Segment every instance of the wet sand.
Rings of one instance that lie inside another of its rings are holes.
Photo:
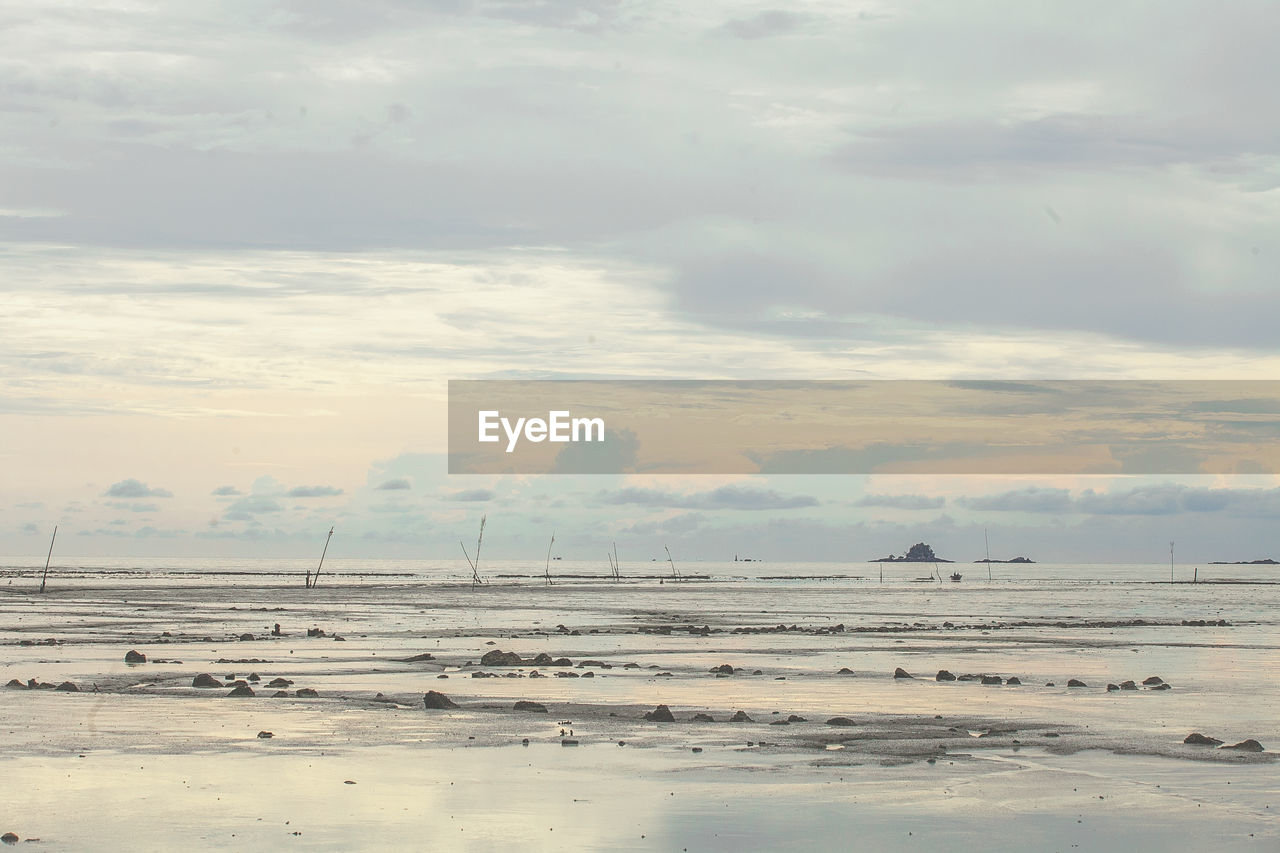
[[[124,845],[147,850],[220,843],[233,849],[713,849],[848,849],[852,833],[865,849],[1274,849],[1280,838],[1278,623],[1279,587],[1258,585],[1018,584],[935,586],[845,580],[565,581],[551,587],[513,578],[481,588],[403,578],[337,578],[313,591],[276,577],[129,579],[87,572],[37,596],[22,571],[0,591],[0,682],[75,683],[79,692],[23,687],[0,688],[1,767],[9,783],[3,827],[50,850]],[[1194,730],[1231,744],[1254,737],[1267,749],[1257,754],[1181,743]],[[570,659],[569,665],[480,663],[495,650]],[[255,696],[191,686],[202,672],[226,686],[244,680]],[[1000,676],[1001,684],[933,680],[942,668],[954,674]],[[425,709],[427,690],[445,693],[457,708]],[[675,722],[645,720],[658,704],[668,705]],[[512,710],[520,700],[542,703],[546,713]],[[146,655],[147,663],[125,664],[130,649]],[[1130,679],[1137,689],[1106,691]],[[1152,675],[1171,686],[1142,685]]]

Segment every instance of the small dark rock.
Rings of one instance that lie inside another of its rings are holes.
[[[752,718],[743,711],[737,711],[728,721],[732,723],[745,722],[755,722]]]
[[[1003,683],[1002,677],[989,675],[983,675],[980,682],[985,685],[999,685]]]
[[[852,670],[846,667],[842,667],[837,673],[843,675],[852,675],[854,674]]]
[[[286,698],[290,695],[287,691],[283,690],[278,690],[273,693],[271,698]]]
[[[694,753],[700,753],[704,750],[700,747],[692,747],[691,751]]]
[[[939,670],[935,678],[936,681],[941,682],[956,681],[956,676],[950,672],[944,669],[945,670]]]
[[[12,832],[6,832],[4,835],[0,836],[0,842],[11,845],[19,843],[20,838],[18,835]]]
[[[734,667],[728,664],[722,664],[722,665],[712,668],[711,672],[714,673],[726,675],[732,675],[735,671]]]
[[[1158,676],[1151,676],[1143,680],[1142,684],[1145,686],[1154,686],[1163,683],[1163,679]]]
[[[900,667],[896,668],[893,677],[896,679],[911,679],[915,677],[913,676]]]
[[[126,654],[124,658],[125,663],[134,664],[145,663],[147,659],[145,655],[135,650],[129,650]]]
[[[269,731],[259,731],[256,738],[263,739],[269,739],[274,737],[273,733]]]
[[[1223,750],[1234,750],[1238,751],[1259,753],[1265,751],[1264,747],[1256,740],[1252,739],[1247,739],[1243,741],[1232,745],[1219,747]]]
[[[430,709],[445,709],[455,708],[460,707],[444,694],[437,691],[431,690],[426,693],[423,698],[425,708]]]
[[[294,696],[302,698],[318,698],[318,692],[311,688],[304,688],[296,690]]]
[[[25,689],[26,685],[18,679],[12,678],[6,685],[6,687],[11,688],[20,688]]]
[[[807,719],[801,716],[796,715],[792,714],[787,719],[788,722],[792,723],[807,722]]]
[[[1172,689],[1168,683],[1161,683],[1150,688],[1151,690],[1158,691],[1164,691]]]
[[[294,682],[290,680],[282,677],[278,677],[267,683],[267,686],[277,688],[281,688],[291,686]]]
[[[1113,683],[1106,684],[1106,692],[1115,692],[1120,690],[1119,686]]]
[[[547,713],[547,707],[541,703],[524,700],[519,700],[513,704],[513,710],[520,711],[524,711],[540,713]]]
[[[205,673],[201,673],[193,678],[192,686],[196,688],[220,688],[225,685],[211,674]]]
[[[1137,690],[1138,688],[1134,681],[1130,680],[1122,681],[1119,686],[1121,690]]]
[[[661,704],[656,707],[653,711],[645,713],[644,717],[647,721],[658,722],[675,722],[674,716],[667,705]]]
[[[1018,677],[1012,676],[1005,681],[1006,685],[1020,686],[1022,683]]]
[[[1080,680],[1072,678],[1067,683],[1067,687],[1087,687],[1086,683]]]
[[[79,688],[75,683],[68,681],[64,681],[57,686],[56,690],[63,692],[79,692]]]
[[[830,718],[826,722],[827,725],[839,727],[851,727],[857,724],[849,718],[840,716]]]
[[[715,722],[713,717],[704,713],[699,713],[694,715],[691,719],[692,722]]]
[[[256,673],[251,673],[247,678],[248,682],[255,683],[260,681],[260,676]]]
[[[254,691],[247,684],[234,687],[227,695],[231,697],[251,697],[255,696]]]
[[[1190,745],[1215,746],[1221,745],[1224,741],[1196,732],[1189,734],[1182,743]]]

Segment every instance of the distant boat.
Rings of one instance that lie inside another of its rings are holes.
[[[950,580],[953,582],[960,582],[962,579],[962,575],[958,572],[953,572],[950,576]]]

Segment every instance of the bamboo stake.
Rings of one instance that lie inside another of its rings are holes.
[[[327,548],[333,534],[334,527],[331,527],[327,537],[320,561],[314,576],[309,578],[309,587],[314,588],[318,582],[320,575],[323,562],[327,553]]]
[[[479,575],[478,568],[483,537],[484,530],[487,519],[487,515],[481,517],[479,536],[477,542],[477,552],[474,562],[465,549],[465,544],[459,541],[465,556],[473,572],[473,576],[472,581],[473,587],[484,582]]]
[[[44,570],[40,587],[40,593],[45,593],[47,576],[51,559],[52,552],[56,538],[57,526],[55,525]]]
[[[664,549],[668,555],[668,558],[673,570],[673,579],[679,579],[680,575],[675,565],[672,557],[668,547],[664,543]]]
[[[546,566],[545,572],[546,582],[549,587],[552,583],[549,573],[549,564],[551,556],[551,551],[555,540],[554,531],[553,533],[548,548]]]
[[[613,542],[613,569],[615,581],[620,580],[620,565],[617,554],[616,541]]]

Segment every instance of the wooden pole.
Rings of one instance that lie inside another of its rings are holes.
[[[47,577],[51,558],[52,551],[56,540],[57,526],[55,526],[49,549],[40,587],[40,593],[45,593]]]
[[[673,579],[679,579],[680,576],[670,552],[668,547],[664,545],[664,550],[666,550],[671,565],[673,570]]]
[[[551,556],[551,551],[555,541],[554,532],[553,533],[548,548],[546,566],[545,572],[546,582],[548,586],[552,585],[551,579],[549,573],[549,564]]]
[[[326,541],[318,567],[314,575],[310,581],[310,585],[313,589],[318,582],[318,581],[325,556],[327,553],[327,548],[333,534],[334,529],[332,526],[327,536]]]

